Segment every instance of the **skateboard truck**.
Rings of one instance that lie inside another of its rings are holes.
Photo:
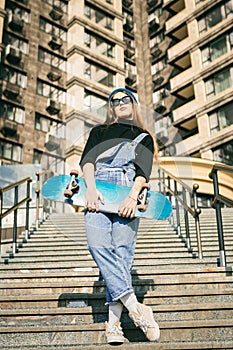
[[[142,190],[138,196],[138,209],[141,213],[142,212],[146,211],[149,202],[147,198],[148,192],[150,189],[150,185],[149,183],[145,183],[143,186]]]
[[[74,195],[72,194],[78,193],[79,189],[79,186],[77,181],[76,180],[77,176],[78,178],[78,171],[76,170],[71,170],[70,175],[71,175],[71,179],[64,192],[64,196],[68,198],[70,198]]]

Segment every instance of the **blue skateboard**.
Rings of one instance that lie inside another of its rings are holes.
[[[49,200],[62,202],[70,204],[74,206],[84,207],[86,186],[83,178],[79,178],[76,170],[72,170],[69,177],[69,175],[60,175],[49,178],[42,186],[42,193],[43,197]],[[160,193],[148,190],[150,185],[146,184],[139,195],[137,207],[135,216],[137,217],[150,218],[160,220],[165,220],[171,215],[172,209],[171,203],[165,196]],[[97,188],[102,194],[104,198],[104,204],[99,203],[99,209],[101,212],[114,213],[118,213],[118,209],[121,202],[126,198],[130,191],[131,187],[114,184],[98,181],[96,181]]]

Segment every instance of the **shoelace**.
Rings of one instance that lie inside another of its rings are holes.
[[[133,319],[136,324],[136,325],[140,327],[144,333],[146,333],[148,328],[150,325],[150,323],[142,316],[138,318],[137,319],[134,315],[133,318]]]
[[[108,333],[113,333],[122,335],[123,334],[122,329],[120,326],[114,325],[109,331],[108,329]]]

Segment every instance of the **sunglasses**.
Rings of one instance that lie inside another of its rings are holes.
[[[127,104],[132,103],[132,100],[130,96],[125,96],[120,99],[116,98],[117,99],[111,99],[110,104],[113,107],[119,106],[121,101],[124,103],[122,104]]]

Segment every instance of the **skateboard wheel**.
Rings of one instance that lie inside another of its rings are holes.
[[[77,177],[78,175],[78,171],[74,169],[72,171],[71,169],[70,175],[72,176],[73,175]]]
[[[64,192],[64,196],[68,198],[71,198],[73,194],[74,193],[70,190],[66,189]]]

